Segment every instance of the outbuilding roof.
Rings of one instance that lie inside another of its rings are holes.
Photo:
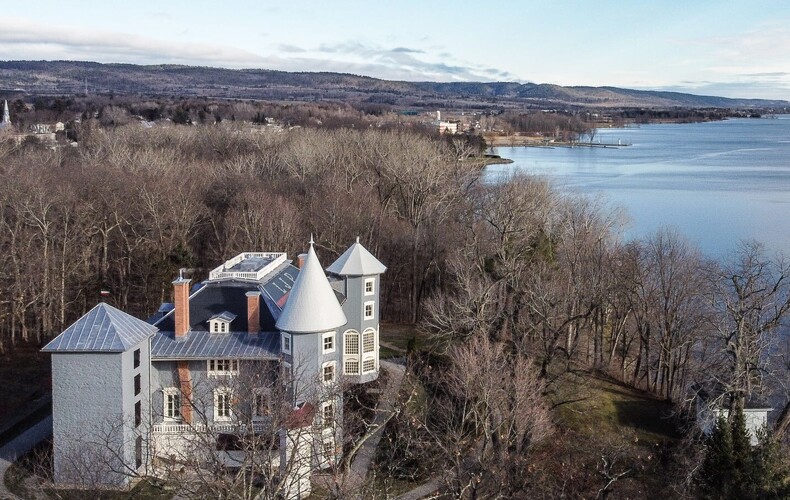
[[[99,303],[44,347],[42,352],[123,352],[152,336],[158,329],[146,322],[132,316],[105,303]]]
[[[326,270],[337,275],[348,276],[358,276],[383,274],[387,268],[362,245],[357,237],[357,241],[350,247],[333,263]]]
[[[281,314],[276,322],[276,327],[281,330],[294,333],[310,333],[333,330],[347,323],[347,319],[335,293],[324,272],[316,254],[311,241],[307,256],[292,288],[288,295],[287,300]]]

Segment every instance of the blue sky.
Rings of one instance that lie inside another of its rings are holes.
[[[293,71],[338,71],[389,79],[445,81],[510,81],[658,89],[727,96],[790,99],[790,4],[785,0],[712,0],[544,1],[454,2],[423,0],[380,1],[227,0],[223,2],[135,0],[131,2],[38,0],[4,2],[0,11],[0,59],[60,59],[147,64],[170,63],[237,68],[262,68]]]

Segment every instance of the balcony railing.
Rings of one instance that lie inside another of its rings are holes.
[[[265,422],[256,422],[250,425],[246,424],[228,423],[216,423],[207,425],[203,424],[185,424],[169,423],[154,424],[153,428],[153,432],[159,434],[173,434],[196,433],[210,432],[232,434],[246,434],[250,432],[259,433],[269,430],[270,426]]]

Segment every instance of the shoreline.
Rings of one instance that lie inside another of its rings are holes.
[[[486,143],[489,148],[500,147],[525,147],[548,148],[574,148],[578,147],[599,148],[617,148],[630,146],[630,143],[608,143],[577,141],[565,141],[542,138],[543,137],[515,136],[485,136]]]

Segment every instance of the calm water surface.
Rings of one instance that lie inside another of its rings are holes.
[[[790,254],[790,115],[783,115],[775,119],[737,119],[714,123],[648,125],[624,129],[601,129],[595,137],[595,142],[633,144],[623,148],[540,148],[506,147],[493,148],[495,153],[514,160],[514,164],[490,166],[486,174],[492,178],[516,171],[538,174],[549,178],[562,188],[590,195],[602,194],[611,204],[625,208],[631,220],[625,234],[626,239],[639,238],[652,233],[661,226],[673,226],[711,257],[723,257],[742,239],[756,239],[763,242],[769,251]]]

